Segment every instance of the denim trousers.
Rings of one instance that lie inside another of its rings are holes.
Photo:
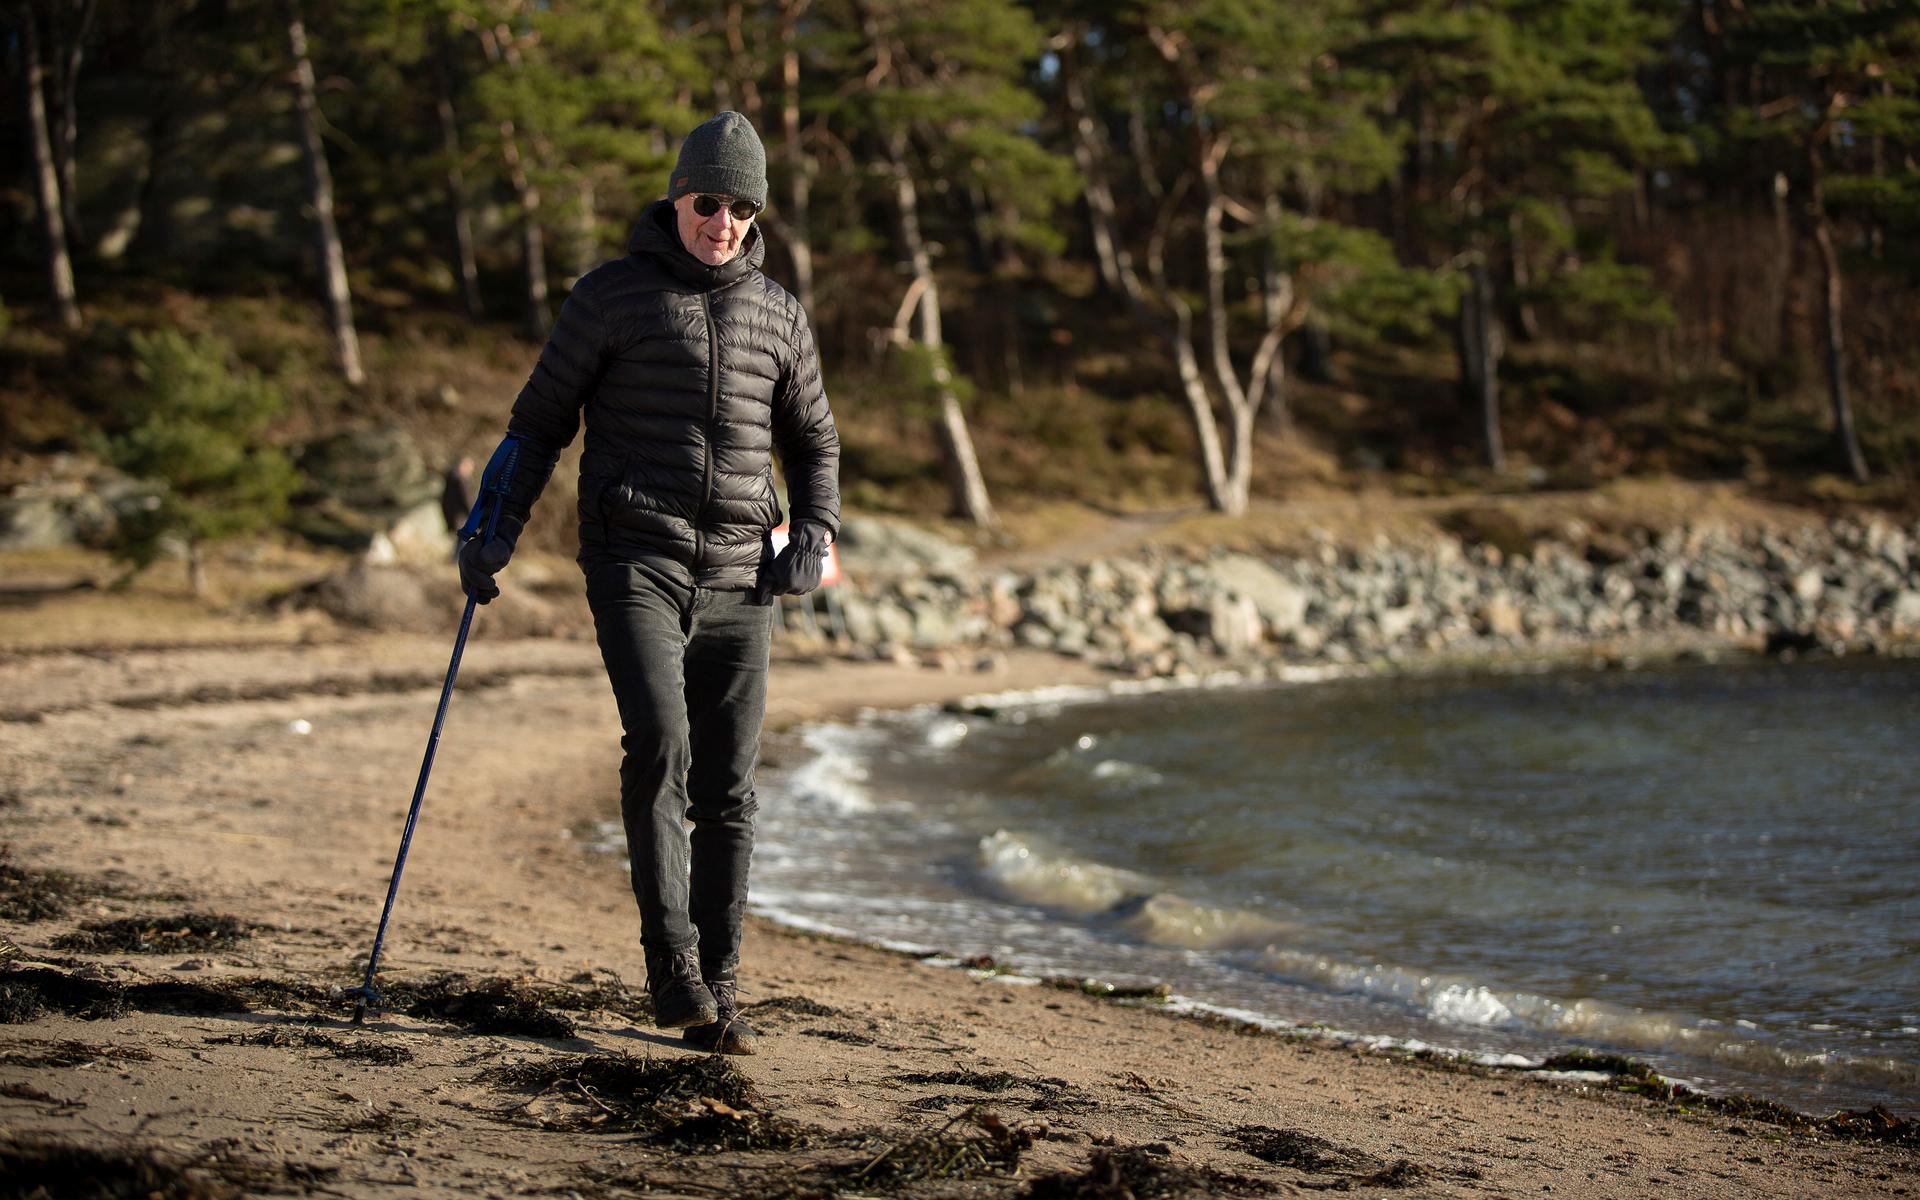
[[[696,948],[706,979],[733,979],[737,969],[757,806],[754,776],[765,709],[772,607],[752,601],[749,593],[688,586],[641,561],[600,561],[586,564],[588,600],[622,724],[621,808],[644,949],[648,959]]]

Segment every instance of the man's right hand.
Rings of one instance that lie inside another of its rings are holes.
[[[514,541],[498,536],[487,538],[483,536],[470,539],[459,548],[457,558],[462,588],[480,604],[486,604],[499,595],[500,590],[493,577],[509,562],[514,549]]]

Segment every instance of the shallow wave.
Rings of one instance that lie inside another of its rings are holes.
[[[1152,881],[1138,874],[1039,850],[1022,838],[1003,829],[980,839],[979,858],[986,880],[1008,898],[1062,910],[1082,917],[1109,910],[1131,897],[1147,895],[1154,891]]]
[[[1020,836],[1001,829],[979,841],[979,861],[988,880],[1007,898],[1060,910],[1084,918],[1100,918],[1136,938],[1154,944],[1200,950],[1244,949],[1263,945],[1293,930],[1284,923],[1247,910],[1203,905],[1158,888],[1153,880],[1138,874],[1044,850]]]
[[[1809,1051],[1744,1036],[1708,1020],[1584,999],[1566,1001],[1530,992],[1501,990],[1465,977],[1434,974],[1387,964],[1358,965],[1280,946],[1269,946],[1258,955],[1259,965],[1277,975],[1330,990],[1398,1003],[1435,1020],[1456,1026],[1524,1030],[1643,1053],[1675,1053],[1754,1071],[1813,1079],[1911,1087],[1920,1083],[1920,1067],[1888,1057],[1844,1055],[1828,1051]]]
[[[796,801],[840,816],[874,811],[876,803],[866,784],[870,777],[866,762],[870,737],[869,732],[847,726],[821,725],[805,729],[801,738],[813,756],[790,776],[791,797]]]

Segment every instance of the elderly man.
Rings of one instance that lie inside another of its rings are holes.
[[[655,1021],[702,1049],[751,1054],[754,1032],[738,1018],[736,978],[756,807],[754,776],[764,711],[773,595],[806,593],[818,585],[825,551],[839,525],[838,442],[806,313],[789,293],[760,272],[765,243],[754,221],[767,196],[764,147],[747,118],[725,111],[692,130],[681,147],[667,197],[644,209],[623,256],[591,271],[575,286],[513,410],[507,429],[522,451],[494,537],[471,540],[460,552],[461,581],[483,602],[499,594],[493,576],[505,565],[538,494],[585,416],[578,505],[582,565],[599,643],[622,721],[621,802]],[[776,448],[785,467],[791,511],[790,541],[775,557],[769,538],[782,516],[771,469]]]

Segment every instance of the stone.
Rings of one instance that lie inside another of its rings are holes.
[[[1896,634],[1920,634],[1920,590],[1909,589],[1898,594],[1890,607],[1889,629]]]
[[[1246,598],[1252,605],[1272,636],[1283,639],[1304,622],[1309,604],[1308,592],[1263,561],[1245,554],[1229,554],[1206,565],[1203,569],[1204,577],[1222,589]]]
[[[896,574],[918,571],[933,573],[963,574],[971,571],[977,555],[972,548],[952,542],[902,521],[865,515],[843,521],[836,543],[848,572]]]
[[[1500,592],[1489,598],[1481,607],[1480,618],[1486,633],[1495,637],[1517,638],[1523,635],[1523,623],[1521,611],[1508,593]]]

